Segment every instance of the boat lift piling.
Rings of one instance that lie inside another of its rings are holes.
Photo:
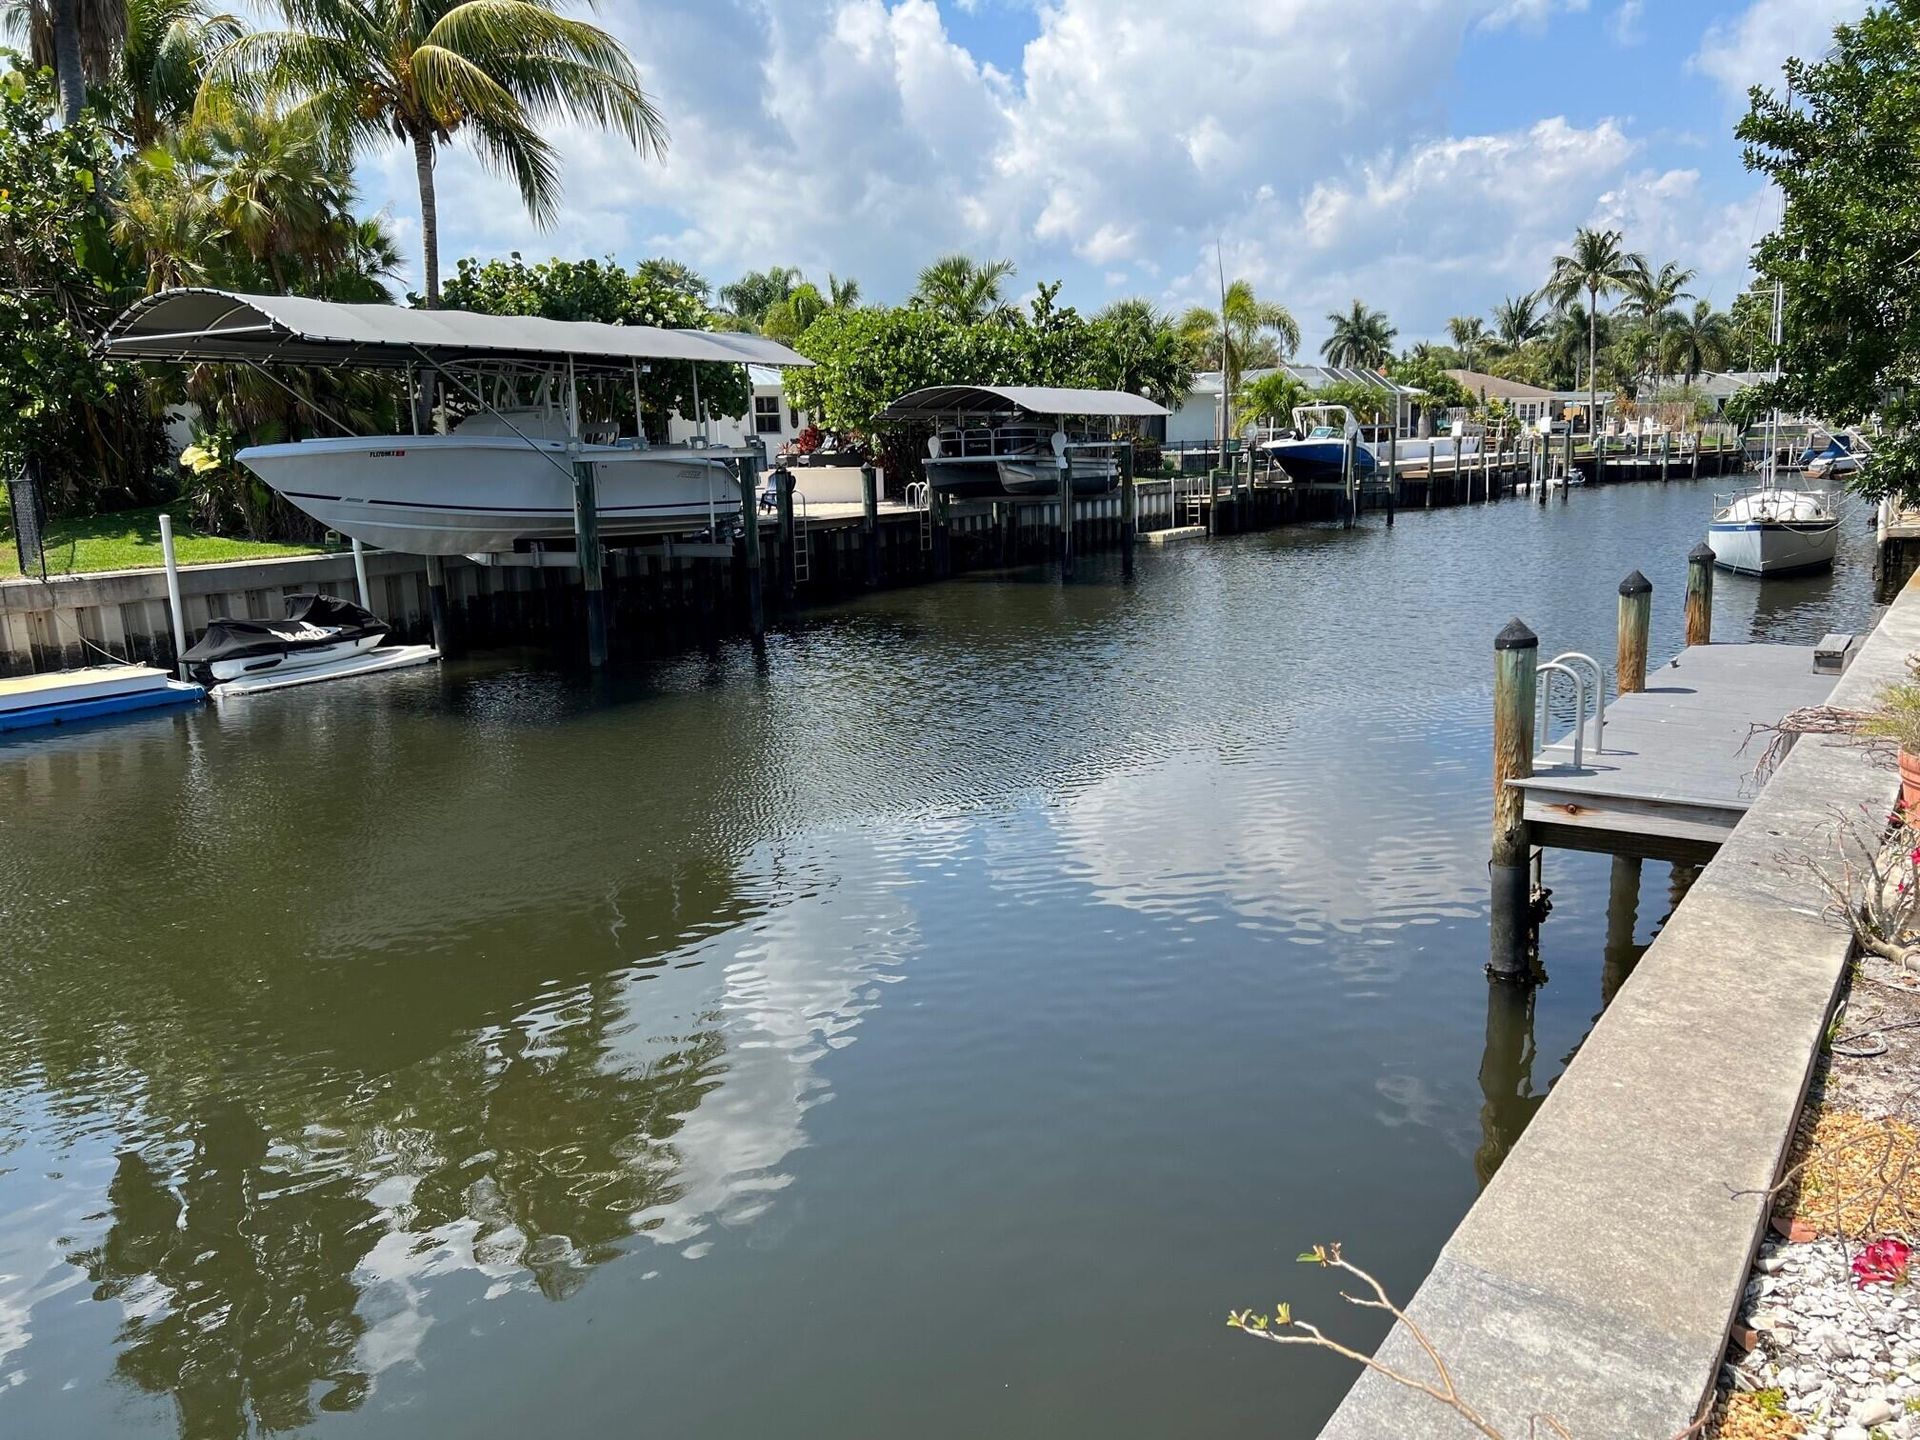
[[[162,547],[176,668],[182,680],[189,680],[187,663],[181,658],[187,648],[181,592],[171,518],[169,513],[161,513],[158,518]]]
[[[1074,504],[1071,463],[1068,454],[1068,444],[1065,432],[1056,430],[1052,436],[1051,445],[1058,470],[1059,522],[1059,553],[1062,579],[1071,579],[1074,567],[1074,542],[1073,519]]]
[[[878,588],[880,581],[878,510],[878,479],[875,466],[870,462],[861,466],[862,494],[862,547],[864,554],[866,581],[869,588]]]
[[[358,602],[363,609],[372,610],[371,594],[365,559],[365,550],[362,542],[357,538],[352,540],[352,551]]]
[[[1130,568],[1137,536],[1137,511],[1138,499],[1135,484],[1135,459],[1134,438],[1130,433],[1119,453],[1120,467],[1120,539],[1124,566]]]
[[[790,469],[783,464],[773,470],[771,476],[776,502],[778,559],[776,570],[779,595],[783,610],[795,602],[797,590],[796,544],[794,499],[796,480]]]

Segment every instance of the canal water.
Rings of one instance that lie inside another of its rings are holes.
[[[1381,1330],[1293,1257],[1329,1239],[1407,1294],[1655,932],[1682,877],[1652,863],[1609,918],[1609,861],[1554,853],[1545,985],[1530,1004],[1488,997],[1485,963],[1491,637],[1515,613],[1556,649],[1611,655],[1617,581],[1638,566],[1654,581],[1655,655],[1678,648],[1685,551],[1701,537],[1709,488],[1639,484],[1366,522],[1143,550],[1132,581],[1098,560],[1072,585],[1031,570],[889,593],[808,616],[755,651],[742,643],[594,680],[501,656],[0,746],[0,1431],[10,1435],[607,1436],[1312,1435],[1352,1378],[1350,1365],[1231,1334],[1226,1310],[1284,1299],[1366,1348]],[[1834,576],[1790,583],[1719,579],[1717,638],[1807,641],[1870,621],[1869,522],[1859,513]]]

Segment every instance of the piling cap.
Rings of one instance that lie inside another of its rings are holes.
[[[1628,596],[1649,593],[1653,590],[1652,584],[1641,572],[1636,569],[1623,579],[1619,586],[1619,595]]]
[[[1717,559],[1716,553],[1705,541],[1696,544],[1689,552],[1688,559],[1693,562],[1711,563]]]
[[[1538,647],[1538,636],[1523,622],[1515,616],[1496,636],[1494,644],[1496,651],[1516,650]]]

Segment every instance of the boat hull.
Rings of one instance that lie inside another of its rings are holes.
[[[1814,571],[1831,567],[1837,553],[1839,534],[1838,521],[1829,519],[1814,521],[1768,521],[1716,522],[1710,525],[1706,542],[1714,550],[1716,566],[1749,575],[1768,576]]]
[[[572,540],[575,532],[574,491],[568,453],[560,442],[486,436],[435,436],[310,441],[245,449],[236,457],[285,499],[325,526],[367,544],[404,553],[446,555],[510,551],[520,542]],[[600,534],[672,533],[699,528],[739,513],[739,483],[725,463],[686,452],[588,447],[581,454],[594,468]]]
[[[1009,495],[1031,497],[1057,497],[1059,493],[1059,472],[1057,464],[1050,457],[1043,460],[997,462],[1001,488]],[[1071,484],[1074,495],[1104,495],[1113,488],[1117,475],[1117,463],[1110,459],[1074,459],[1071,463]]]
[[[290,648],[284,653],[211,661],[206,668],[217,683],[270,672],[280,674],[310,669],[355,657],[377,648],[386,638],[384,632],[357,636],[339,641]]]
[[[1345,475],[1345,446],[1340,441],[1270,441],[1261,448],[1297,483],[1340,483]],[[1373,474],[1376,464],[1374,454],[1364,445],[1355,445],[1354,464],[1358,474],[1363,477]]]
[[[925,463],[925,475],[931,488],[949,497],[959,499],[1000,497],[1005,494],[997,462],[987,457],[959,458],[928,459]]]

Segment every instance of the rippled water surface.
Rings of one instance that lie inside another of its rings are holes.
[[[1708,489],[1676,483],[1586,491],[1542,509],[1521,501],[1144,551],[1131,584],[1106,561],[1068,587],[1037,571],[973,577],[813,613],[766,644],[626,669],[606,683],[502,656],[0,746],[0,1432],[12,1435],[744,1436],[1314,1434],[1351,1370],[1232,1336],[1226,1308],[1291,1296],[1369,1346],[1379,1333],[1291,1263],[1304,1244],[1334,1238],[1407,1292],[1650,938],[1682,877],[1649,863],[1639,892],[1613,895],[1606,858],[1553,855],[1547,984],[1530,1004],[1489,997],[1484,964],[1491,636],[1517,612],[1555,649],[1611,654],[1616,582],[1637,565],[1655,581],[1655,654],[1678,648],[1684,556],[1704,528]],[[1805,640],[1870,619],[1867,522],[1856,516],[1836,575],[1797,583],[1719,579],[1717,638]]]

